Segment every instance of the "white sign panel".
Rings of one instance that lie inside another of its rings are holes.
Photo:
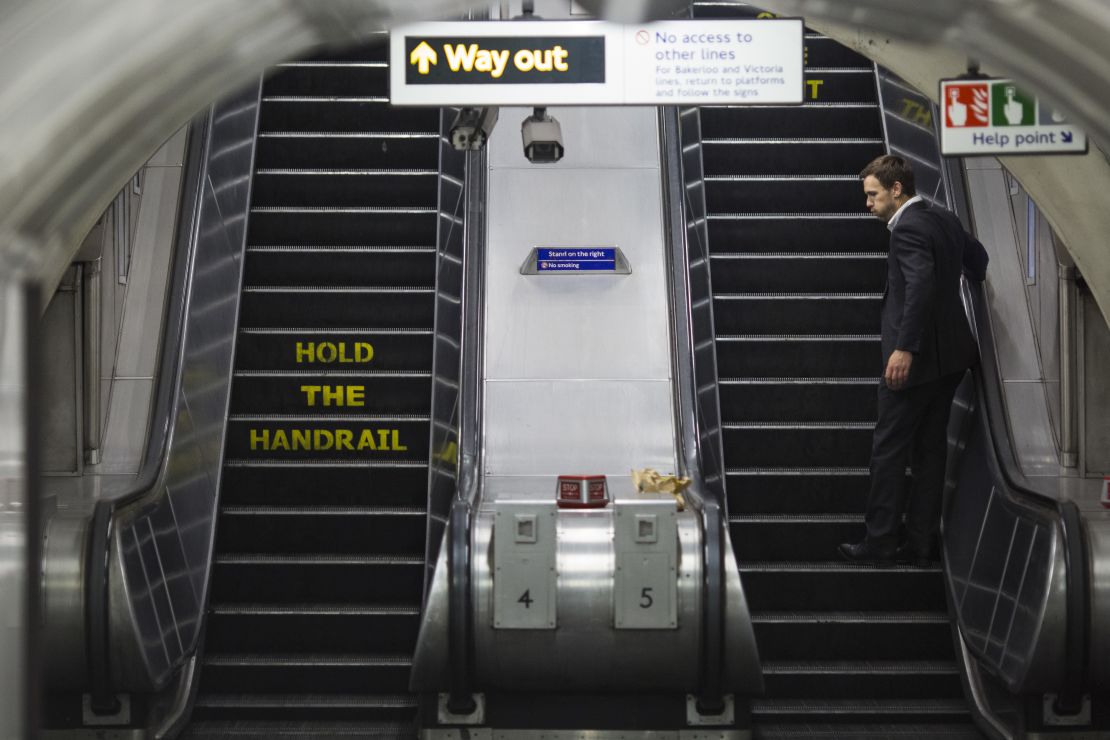
[[[608,105],[709,104],[799,104],[803,102],[803,20],[777,19],[749,20],[675,21],[623,26],[600,21],[464,22],[425,23],[398,27],[391,32],[391,102],[396,105]]]
[[[1086,133],[1066,121],[1062,114],[1025,92],[1014,81],[1003,79],[953,79],[940,82],[941,118],[941,151],[945,156],[967,156],[1008,154],[1085,153],[1088,147]]]

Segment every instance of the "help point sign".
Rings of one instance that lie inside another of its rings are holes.
[[[941,151],[946,156],[967,156],[1008,154],[1085,153],[1088,147],[1086,133],[1068,123],[1060,112],[1043,103],[1036,97],[1023,91],[1014,81],[1005,79],[951,79],[940,82],[941,136]]]

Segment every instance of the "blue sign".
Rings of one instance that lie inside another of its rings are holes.
[[[616,272],[616,248],[598,248],[540,248],[536,249],[537,269],[540,272]]]

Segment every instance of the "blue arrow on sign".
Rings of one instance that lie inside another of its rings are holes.
[[[1072,143],[1073,139],[1073,132],[1061,132],[1062,139],[1064,144]]]

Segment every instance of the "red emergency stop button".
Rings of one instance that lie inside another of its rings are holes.
[[[602,475],[559,475],[557,489],[557,504],[559,508],[603,508],[609,503],[606,476]]]

